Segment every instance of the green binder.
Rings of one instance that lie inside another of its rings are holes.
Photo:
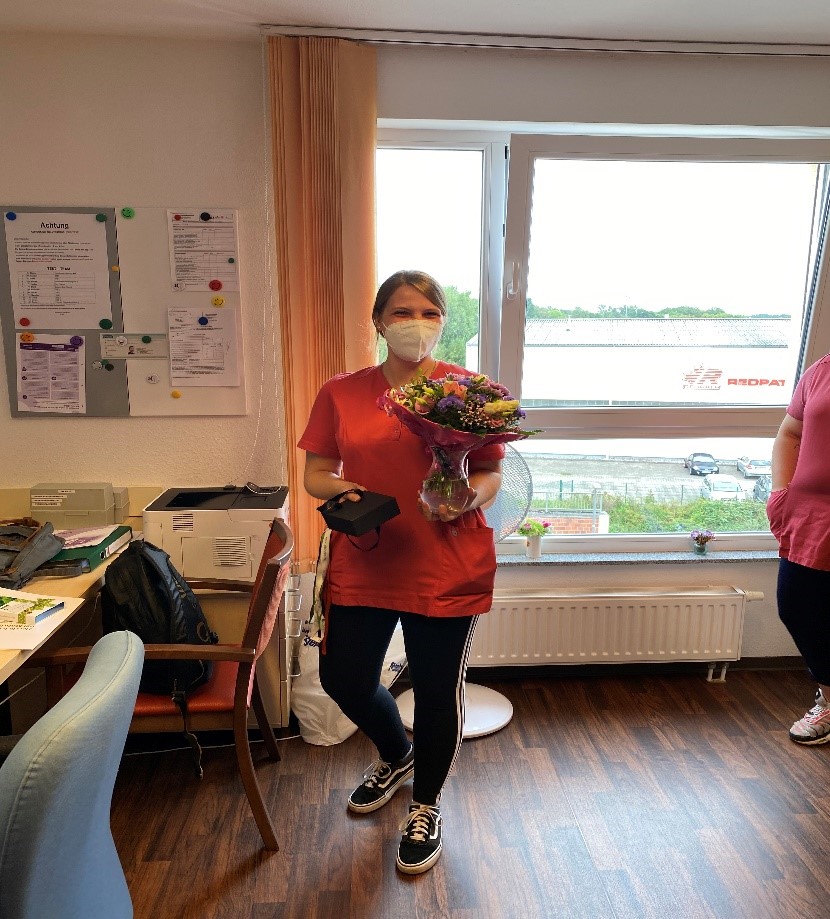
[[[127,525],[119,525],[111,533],[95,545],[87,546],[80,546],[76,548],[64,548],[53,557],[52,562],[62,563],[71,560],[81,560],[86,559],[89,563],[90,570],[98,566],[108,557],[130,542],[132,537],[132,528]]]

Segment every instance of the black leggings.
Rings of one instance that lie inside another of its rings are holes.
[[[801,566],[782,558],[779,563],[777,594],[779,617],[790,633],[812,676],[817,682],[825,686],[830,686],[830,572]]]
[[[436,804],[447,776],[452,768],[461,742],[464,719],[464,679],[477,616],[455,617],[433,617],[379,608],[331,605],[327,619],[326,651],[320,654],[320,677],[323,688],[342,710],[374,743],[382,760],[393,762],[405,756],[410,745],[393,696],[380,682],[384,658],[397,622],[401,621],[415,704],[413,732],[416,745],[416,765],[412,798],[420,804]]]

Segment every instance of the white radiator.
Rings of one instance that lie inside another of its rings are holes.
[[[468,666],[483,667],[530,665],[692,661],[721,662],[739,660],[746,601],[763,598],[763,593],[746,591],[728,585],[690,588],[629,589],[539,589],[495,591],[492,611],[479,618]]]

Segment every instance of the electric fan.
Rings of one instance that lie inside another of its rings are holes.
[[[493,529],[495,542],[499,542],[514,532],[525,518],[530,508],[533,490],[532,474],[523,456],[512,446],[505,444],[505,457],[502,461],[502,484],[494,503],[484,511],[487,524]]]
[[[508,443],[502,463],[502,484],[494,503],[484,511],[487,524],[493,529],[495,542],[499,542],[515,531],[524,519],[530,507],[533,489],[532,474],[523,456]],[[487,735],[503,728],[512,719],[513,707],[509,700],[501,694],[487,687],[467,682],[465,686],[465,720],[463,738],[473,738]],[[398,696],[396,700],[405,729],[412,730],[414,718],[414,696],[411,688]]]

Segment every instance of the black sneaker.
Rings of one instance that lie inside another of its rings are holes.
[[[400,760],[390,764],[380,759],[371,765],[364,774],[364,781],[353,791],[348,800],[348,810],[359,813],[367,813],[377,810],[386,804],[402,784],[414,775],[414,751],[411,745],[408,754]]]
[[[408,817],[400,827],[403,832],[396,861],[397,868],[402,872],[408,874],[418,874],[429,870],[439,858],[442,850],[442,820],[438,806],[414,804],[410,805]]]

